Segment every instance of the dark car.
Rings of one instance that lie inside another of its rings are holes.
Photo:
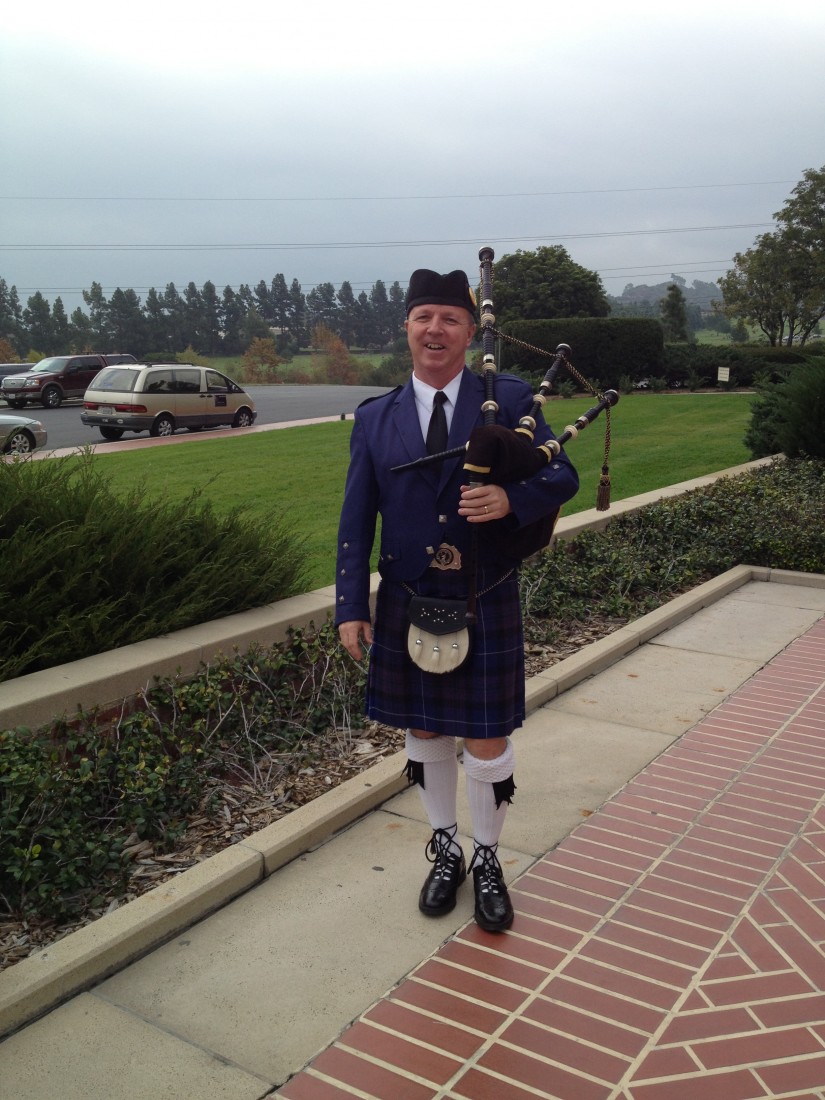
[[[0,392],[10,406],[14,408],[22,408],[29,402],[38,402],[47,408],[58,408],[65,399],[82,397],[96,375],[105,367],[125,363],[134,364],[138,361],[130,354],[115,353],[111,354],[87,354],[46,358],[16,374],[11,374],[1,379]]]

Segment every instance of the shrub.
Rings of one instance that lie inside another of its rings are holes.
[[[210,360],[200,353],[195,350],[190,343],[182,352],[178,352],[175,356],[175,361],[182,364],[189,364],[203,366],[210,366]]]
[[[789,369],[809,361],[810,353],[793,348],[754,346],[741,347],[726,346],[667,344],[664,350],[664,373],[671,387],[675,382],[695,388],[690,379],[701,378],[704,385],[716,385],[719,367],[728,367],[737,386],[748,388],[755,384],[760,376],[772,372],[786,373]]]
[[[810,363],[792,369],[783,380],[762,385],[752,407],[751,421],[744,440],[755,458],[781,452],[790,457],[808,456],[825,459],[825,365]]]
[[[278,381],[279,376],[278,368],[283,362],[276,349],[275,341],[270,338],[254,337],[243,356],[243,368],[244,380],[251,384],[270,384]]]
[[[46,462],[18,461],[0,465],[0,681],[278,600],[302,590],[302,548],[281,517],[271,514],[262,521],[236,510],[220,516],[195,492],[182,504],[146,499],[146,486],[138,485],[122,496],[114,493],[89,452]]]

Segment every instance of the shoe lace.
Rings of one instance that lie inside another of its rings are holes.
[[[478,886],[481,892],[498,894],[504,892],[503,871],[497,856],[497,845],[491,846],[477,845],[468,870],[468,874],[475,868],[478,872],[477,878]]]
[[[453,851],[452,846],[455,837],[449,830],[441,829],[436,829],[426,847],[425,854],[428,861],[434,864],[433,878],[452,878],[453,869],[460,859],[460,854]]]

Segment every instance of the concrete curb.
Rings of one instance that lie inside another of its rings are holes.
[[[248,838],[197,865],[118,910],[104,916],[0,974],[0,1036],[13,1031],[132,962],[243,893],[298,856],[330,838],[405,788],[405,753],[397,753]],[[683,595],[527,681],[527,708],[529,713],[576,684],[606,668],[661,633],[752,580],[825,587],[825,576],[741,565]]]

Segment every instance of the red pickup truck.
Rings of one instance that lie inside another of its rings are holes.
[[[95,375],[106,366],[138,362],[131,354],[112,354],[89,354],[51,357],[42,360],[21,372],[3,377],[0,386],[0,394],[12,408],[22,408],[29,402],[37,402],[48,408],[57,408],[68,398],[82,398]]]

